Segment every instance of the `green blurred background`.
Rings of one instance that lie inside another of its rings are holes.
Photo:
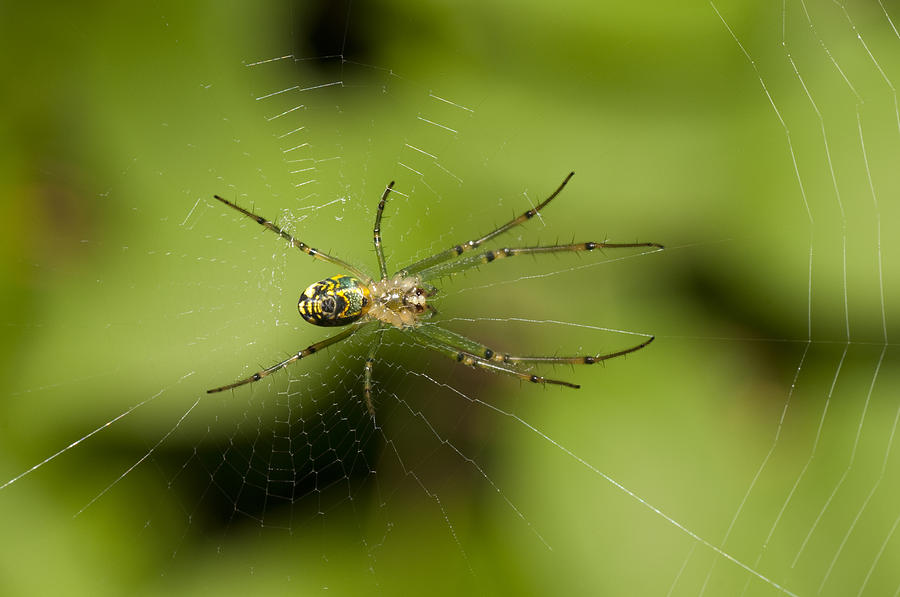
[[[899,121],[894,81],[900,80],[896,8],[875,1],[849,7],[796,3],[452,3],[387,1],[381,3],[311,2],[5,5],[0,11],[3,56],[0,185],[6,208],[0,226],[4,383],[0,414],[0,594],[448,594],[775,595],[779,584],[798,595],[894,594],[900,584],[900,484],[894,434],[899,410],[896,329]],[[504,241],[511,245],[574,240],[655,241],[667,244],[663,253],[617,252],[503,261],[443,283],[438,308],[447,325],[506,351],[559,354],[617,350],[653,333],[658,339],[647,350],[601,367],[547,371],[583,385],[579,392],[526,386],[424,355],[399,333],[357,338],[264,383],[221,396],[204,393],[325,336],[296,317],[297,292],[334,269],[297,254],[210,199],[220,193],[284,224],[305,241],[374,272],[371,229],[377,199],[388,180],[398,180],[383,229],[388,259],[396,266],[481,233],[542,199],[572,169],[578,174],[550,209]],[[377,424],[373,426],[360,399],[363,361],[372,342],[380,342],[376,364]],[[705,540],[769,580],[769,584],[710,548]]]

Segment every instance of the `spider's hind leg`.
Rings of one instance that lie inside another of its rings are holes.
[[[215,393],[235,388],[247,384],[259,381],[275,372],[280,370],[292,363],[314,354],[319,351],[333,344],[335,344],[347,338],[358,331],[364,323],[358,323],[351,326],[345,330],[335,335],[313,344],[282,361],[265,369],[258,371],[250,376],[235,382],[215,388],[207,390],[207,393]]]

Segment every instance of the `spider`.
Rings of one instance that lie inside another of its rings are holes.
[[[207,393],[221,392],[257,381],[295,362],[350,337],[364,328],[375,325],[385,328],[393,327],[408,333],[417,343],[465,365],[516,377],[527,382],[556,385],[578,389],[579,385],[526,372],[517,367],[521,364],[592,364],[629,354],[645,347],[654,340],[652,336],[639,344],[619,351],[593,356],[516,356],[498,352],[476,341],[426,321],[437,313],[427,301],[439,291],[428,281],[509,257],[553,253],[641,247],[663,249],[663,245],[656,243],[625,243],[585,242],[572,244],[507,248],[463,256],[535,216],[560,194],[575,173],[571,171],[553,193],[538,205],[481,237],[458,244],[415,262],[389,276],[383,250],[380,228],[385,205],[394,185],[393,181],[387,185],[378,204],[373,231],[374,246],[379,268],[379,278],[375,279],[349,263],[310,247],[262,216],[257,215],[218,195],[213,197],[280,236],[292,246],[314,258],[337,266],[353,275],[339,274],[311,284],[299,297],[298,308],[301,317],[311,324],[328,327],[346,327],[339,333],[313,344],[278,363],[235,382],[208,390]],[[374,417],[375,410],[372,399],[372,379],[375,351],[374,345],[364,363],[364,397],[369,414]]]

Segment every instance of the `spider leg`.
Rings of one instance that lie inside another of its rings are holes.
[[[376,353],[381,344],[383,335],[377,333],[377,341],[373,342],[370,348],[365,361],[364,380],[364,397],[369,415],[374,419],[375,413],[374,403],[372,399],[373,389],[373,375]],[[384,324],[380,325],[383,329]]]
[[[418,274],[421,280],[425,281],[460,272],[501,259],[522,255],[534,255],[552,253],[590,251],[597,249],[642,248],[653,248],[661,250],[665,247],[658,243],[622,243],[586,242],[563,245],[505,248],[489,251],[449,263],[440,264],[421,270]]]
[[[365,362],[364,393],[365,400],[368,412],[371,417],[375,416],[374,406],[372,400],[372,380],[374,364],[375,348],[374,345],[368,355]]]
[[[655,340],[653,336],[634,346],[615,352],[595,355],[575,356],[516,356],[505,353],[500,353],[472,339],[442,327],[432,324],[422,324],[417,329],[420,333],[442,344],[457,347],[468,353],[493,362],[506,364],[527,363],[564,364],[593,364],[632,353],[645,347]]]
[[[524,381],[528,381],[534,383],[560,385],[576,389],[580,388],[580,385],[523,372],[516,369],[511,365],[483,358],[453,346],[434,339],[430,336],[422,332],[420,328],[411,328],[411,334],[414,338],[425,346],[445,356],[465,365],[505,374],[519,378]]]
[[[307,245],[262,216],[257,215],[245,209],[218,195],[214,195],[214,198],[255,221],[259,224],[279,235],[284,239],[292,246],[316,259],[336,265],[350,272],[368,284],[372,283],[371,277],[367,275],[360,270],[348,263],[340,259],[319,251]]]
[[[379,202],[376,215],[373,234],[374,240],[374,244],[380,272],[380,277],[382,280],[387,278],[387,269],[382,245],[381,232],[381,221],[387,198],[389,195],[395,183],[392,180],[387,186]]]
[[[402,269],[399,273],[403,276],[415,274],[456,257],[502,234],[535,216],[559,194],[574,175],[574,172],[570,172],[556,190],[540,204],[497,228],[483,237],[465,242],[425,258]]]
[[[500,353],[480,343],[455,332],[433,324],[422,324],[417,329],[420,333],[438,343],[459,348],[468,354],[483,360],[506,365],[514,365],[518,363],[555,364],[593,364],[632,353],[644,348],[654,340],[653,335],[639,344],[625,349],[610,353],[594,355],[576,356],[516,356],[505,353]]]
[[[207,390],[207,393],[213,393],[231,389],[239,386],[258,381],[274,372],[279,370],[294,362],[317,352],[326,347],[339,342],[347,338],[361,329],[361,325],[357,324],[335,335],[313,344],[293,355],[287,359],[266,369],[261,370],[246,378],[223,386]]]
[[[558,357],[552,356],[515,356],[498,353],[475,341],[440,327],[432,325],[421,325],[409,330],[416,340],[435,351],[466,365],[512,376],[534,383],[560,385],[576,389],[581,388],[578,384],[552,379],[537,375],[523,372],[515,368],[515,363],[574,364],[592,364],[627,354],[639,350],[653,341],[652,337],[638,345],[618,352],[593,356]]]

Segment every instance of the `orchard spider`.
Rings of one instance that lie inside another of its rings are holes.
[[[365,327],[376,325],[382,327],[392,326],[408,333],[415,342],[468,366],[513,376],[529,382],[579,388],[577,384],[547,378],[519,370],[518,364],[591,364],[632,353],[649,345],[653,336],[638,345],[615,352],[593,356],[515,356],[498,352],[464,336],[425,321],[436,314],[428,300],[439,291],[428,282],[441,276],[459,272],[501,259],[520,255],[586,251],[597,249],[645,247],[663,249],[659,243],[622,243],[588,242],[562,245],[502,248],[460,258],[465,254],[535,216],[559,194],[573,176],[572,171],[551,195],[538,205],[482,237],[459,244],[415,262],[389,276],[383,250],[380,229],[383,212],[394,182],[388,184],[378,204],[373,233],[380,278],[376,280],[347,262],[312,248],[269,221],[217,195],[216,199],[279,235],[294,247],[316,259],[331,263],[351,273],[337,275],[312,284],[300,295],[298,309],[301,316],[310,323],[321,326],[347,326],[341,332],[311,345],[283,361],[241,380],[209,390],[208,393],[219,392],[257,381],[292,363],[348,338]],[[375,347],[372,347],[365,362],[364,395],[369,415],[374,416],[372,397],[372,377]]]

